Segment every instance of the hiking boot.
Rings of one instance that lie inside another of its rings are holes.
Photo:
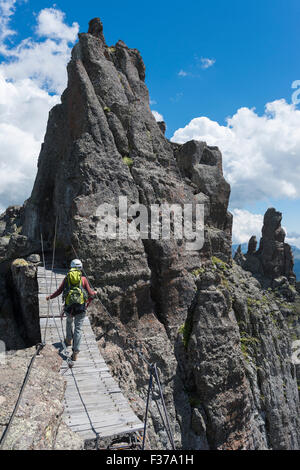
[[[72,345],[72,340],[65,339],[65,343],[67,347],[68,347]]]
[[[80,352],[73,352],[72,357],[72,361],[75,361],[73,362],[77,361],[79,353]]]

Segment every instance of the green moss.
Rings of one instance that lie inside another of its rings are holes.
[[[123,157],[123,161],[125,165],[126,164],[129,168],[132,167],[134,162],[133,161],[130,157]]]
[[[292,310],[295,315],[300,316],[300,301],[297,299],[295,303],[292,306]]]
[[[247,347],[243,344],[241,342],[241,350],[245,360],[248,362],[250,362],[250,359],[248,353]]]
[[[276,314],[273,312],[271,312],[270,315],[272,322],[274,325],[275,326],[277,327],[278,325],[278,321],[276,317],[274,315]]]
[[[26,260],[22,259],[16,259],[12,264],[12,266],[17,267],[28,266],[28,264]]]
[[[249,297],[248,296],[247,301],[248,312],[252,314],[257,314],[258,312],[259,306],[260,308],[263,304],[263,302],[259,300]]]
[[[199,397],[195,396],[193,396],[193,395],[189,397],[189,402],[191,407],[194,408],[199,408],[202,404],[202,403]]]
[[[227,270],[228,269],[228,265],[224,262],[218,258],[214,256],[211,259],[211,260],[215,267],[223,271]]]
[[[104,107],[104,112],[108,113],[112,111],[111,110],[109,107]]]
[[[250,358],[251,355],[252,357],[256,346],[259,344],[259,340],[257,338],[249,336],[246,332],[242,332],[241,334],[241,338],[240,342],[241,346],[241,350],[243,354],[245,359],[249,362]]]
[[[179,333],[182,334],[183,338],[183,342],[185,349],[187,349],[188,343],[191,335],[192,329],[192,318],[190,317],[188,317],[185,322],[179,329]]]
[[[197,269],[196,269],[192,271],[192,275],[195,277],[199,277],[199,275],[204,273],[205,271],[205,269],[203,268],[199,268]]]
[[[229,281],[223,276],[222,275],[221,281],[221,285],[227,289],[229,289]]]

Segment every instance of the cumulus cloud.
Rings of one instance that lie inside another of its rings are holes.
[[[293,246],[296,246],[299,250],[300,248],[300,235],[299,233],[295,233],[291,232],[292,233],[287,232],[286,242]]]
[[[63,40],[70,42],[75,42],[79,29],[78,23],[74,22],[70,28],[65,22],[65,14],[61,11],[54,8],[48,8],[41,11],[38,16],[38,24],[36,30],[37,34],[44,37]]]
[[[15,11],[15,6],[16,0],[0,0],[0,13],[1,11],[0,20],[0,40],[1,44],[6,38],[15,34],[15,30],[14,32],[9,26],[10,19],[13,15]]]
[[[223,126],[205,117],[199,117],[192,120],[187,126],[176,131],[171,140],[175,142],[183,143],[192,139],[206,141],[208,145],[220,147],[223,154],[224,172],[227,179],[232,187],[232,197],[231,202],[234,207],[242,208],[246,203],[263,200],[267,198],[286,198],[295,199],[300,197],[300,112],[293,104],[289,104],[282,99],[267,104],[263,115],[259,116],[254,109],[240,108],[235,115],[227,119],[227,125]]]
[[[164,121],[164,119],[162,115],[158,112],[154,110],[152,110],[152,113],[155,118],[156,121],[159,122]]]
[[[78,24],[74,22],[71,27],[64,23],[65,16],[63,12],[52,8],[42,10],[37,17],[36,33],[39,38],[43,36],[45,40],[38,40],[30,38],[26,38],[14,47],[8,47],[4,42],[0,51],[6,60],[0,64],[0,69],[6,79],[16,81],[29,78],[40,87],[44,88],[53,93],[59,93],[61,94],[66,84],[66,64],[70,57],[70,44],[73,44],[76,39],[79,28]],[[0,14],[1,12],[1,2],[0,4]]]
[[[201,58],[200,61],[202,70],[203,69],[207,69],[211,67],[215,64],[216,60],[214,59],[205,58]]]
[[[60,101],[58,96],[51,96],[28,79],[21,80],[14,83],[7,82],[0,70],[0,206],[3,208],[9,205],[21,203],[29,196],[36,172],[36,163],[45,131],[49,109]]]
[[[28,38],[13,46],[8,43],[7,38],[15,32],[9,28],[11,18],[15,10],[15,0],[0,0],[0,53],[4,59],[0,64],[0,212],[10,204],[21,204],[29,196],[36,173],[37,159],[46,128],[49,110],[56,104],[60,102],[60,96],[67,83],[66,65],[70,57],[71,44],[75,41],[79,28],[77,22],[70,26],[65,23],[65,16],[63,12],[52,8],[42,10],[37,17],[35,38]]]
[[[261,232],[263,224],[263,215],[259,214],[254,214],[246,210],[236,209],[232,210],[233,218],[233,244],[242,244],[248,242],[252,235],[256,235],[257,239],[259,240],[261,236]]]

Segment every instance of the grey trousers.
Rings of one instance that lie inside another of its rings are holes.
[[[74,316],[67,312],[65,312],[67,318],[66,323],[66,339],[69,341],[73,340],[73,350],[74,352],[78,352],[80,351],[80,347],[82,335],[82,328],[84,320],[86,314],[85,312]],[[73,322],[75,327],[73,330]]]

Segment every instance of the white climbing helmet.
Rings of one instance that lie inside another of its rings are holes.
[[[73,269],[75,268],[76,269],[82,270],[82,268],[83,266],[81,261],[77,259],[76,259],[72,261],[70,266],[72,270]]]

